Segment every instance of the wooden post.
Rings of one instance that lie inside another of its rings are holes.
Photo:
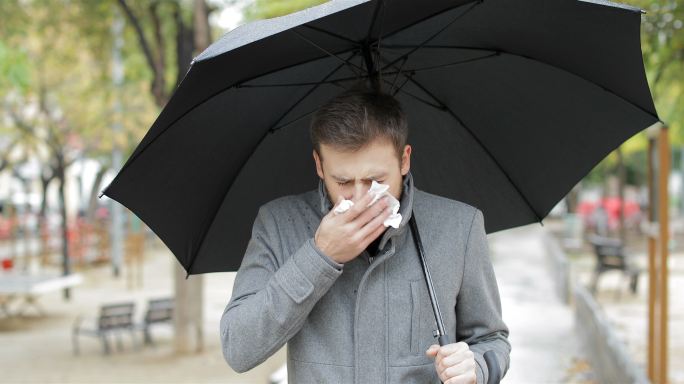
[[[656,288],[657,276],[656,260],[655,256],[656,252],[656,238],[653,232],[651,224],[655,222],[654,207],[655,207],[654,178],[654,172],[655,168],[653,163],[655,150],[654,138],[649,137],[648,142],[648,216],[649,230],[646,232],[648,240],[648,272],[649,280],[648,303],[648,314],[647,371],[648,377],[651,382],[657,383],[655,369],[657,337],[655,326],[656,322],[657,302]]]
[[[668,133],[668,127],[663,125],[660,129],[658,143],[659,151],[659,204],[660,254],[660,265],[659,293],[660,299],[659,328],[660,339],[659,343],[660,349],[659,359],[660,383],[668,383],[668,268],[669,236],[669,210],[668,187],[668,180],[670,172],[670,149]]]
[[[670,147],[667,126],[656,124],[648,129],[649,142],[648,151],[648,180],[649,202],[648,216],[649,220],[648,243],[649,280],[648,355],[648,367],[647,372],[650,381],[656,384],[664,384],[668,382],[668,270],[669,236],[669,214],[668,181],[670,170]]]

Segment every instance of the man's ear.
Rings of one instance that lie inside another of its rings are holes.
[[[313,152],[313,156],[315,161],[317,174],[318,174],[319,178],[324,179],[322,168],[321,160],[319,155],[318,154],[314,148]]]
[[[409,172],[410,168],[410,158],[411,150],[412,150],[411,146],[407,144],[404,148],[404,151],[402,155],[401,174],[405,175]]]

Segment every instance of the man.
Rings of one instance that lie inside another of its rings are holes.
[[[331,100],[316,111],[310,129],[316,171],[320,179],[318,189],[273,200],[260,207],[243,261],[237,273],[231,298],[221,318],[220,331],[224,357],[233,370],[244,372],[261,363],[287,343],[288,383],[395,383],[487,383],[489,371],[483,357],[485,351],[494,350],[501,370],[507,372],[511,347],[507,339],[509,331],[502,319],[498,288],[489,257],[482,212],[471,205],[422,191],[415,187],[410,170],[411,146],[407,144],[408,124],[399,102],[389,95],[356,87]],[[414,213],[447,331],[456,342],[439,347],[433,337],[435,322],[418,254],[407,222]],[[400,202],[401,223],[398,228],[387,227],[382,223],[390,214],[385,197],[369,206],[372,197],[367,193],[373,180],[390,186],[388,192]],[[337,214],[333,211],[344,198],[355,202],[347,212]]]

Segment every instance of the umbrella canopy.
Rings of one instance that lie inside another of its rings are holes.
[[[229,32],[195,58],[182,83],[128,160],[103,193],[133,211],[163,240],[189,274],[237,270],[251,234],[251,227],[259,206],[276,197],[315,189],[318,183],[308,131],[311,113],[360,78],[374,77],[401,102],[410,123],[409,143],[413,146],[412,171],[417,188],[474,205],[484,213],[487,233],[540,221],[591,168],[628,138],[659,120],[645,76],[640,45],[640,9],[600,0],[491,0],[485,1],[337,0],[282,17],[248,23]]]

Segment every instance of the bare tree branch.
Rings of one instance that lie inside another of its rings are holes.
[[[140,22],[126,2],[126,0],[119,0],[120,5],[134,29],[144,55],[152,71],[155,71],[156,66],[155,65],[154,56],[151,49],[145,36]]]

